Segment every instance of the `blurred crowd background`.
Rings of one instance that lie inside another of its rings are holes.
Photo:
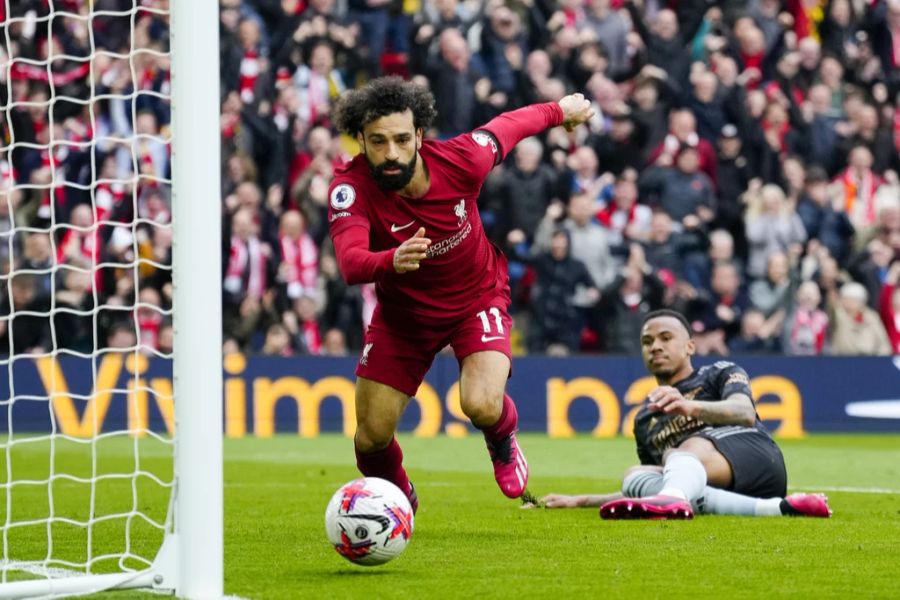
[[[353,355],[376,302],[372,285],[348,287],[340,277],[328,235],[327,190],[335,168],[357,152],[355,141],[335,134],[330,111],[339,94],[380,75],[395,74],[432,89],[439,115],[428,137],[447,138],[471,130],[502,112],[582,91],[595,105],[596,118],[571,134],[559,128],[523,141],[486,182],[478,204],[488,235],[509,257],[515,323],[514,350],[533,354],[638,353],[640,321],[648,311],[666,306],[682,311],[693,325],[700,354],[900,355],[900,0],[220,0],[223,285],[225,350],[274,355]],[[0,45],[3,144],[0,153],[0,258],[5,293],[0,298],[0,353],[141,346],[158,354],[171,352],[171,276],[168,2],[164,0],[24,0],[0,4],[5,38]]]

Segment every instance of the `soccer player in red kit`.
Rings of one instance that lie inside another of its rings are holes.
[[[511,364],[508,272],[506,258],[487,238],[475,203],[485,177],[522,139],[559,124],[571,129],[592,117],[590,103],[577,93],[553,103],[537,104],[503,114],[476,130],[445,141],[424,140],[422,135],[435,118],[434,99],[429,90],[395,77],[374,79],[363,88],[345,93],[335,106],[334,119],[338,128],[356,138],[363,152],[337,170],[329,191],[329,224],[340,269],[348,284],[375,282],[378,303],[367,331],[356,372],[356,434],[354,440],[358,468],[363,475],[385,478],[407,493],[415,510],[419,502],[402,464],[402,452],[394,436],[400,417],[431,365],[436,354],[449,343],[459,361],[461,408],[474,425],[483,431],[498,484],[505,495],[513,499],[522,496],[528,479],[528,465],[515,437],[518,421],[515,404],[504,391]]]

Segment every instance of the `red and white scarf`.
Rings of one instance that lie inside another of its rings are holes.
[[[287,286],[287,293],[290,298],[296,298],[304,294],[315,294],[318,271],[318,249],[315,243],[307,233],[303,233],[298,239],[293,239],[285,235],[279,237],[282,259],[289,267],[285,273],[285,282]]]
[[[248,296],[258,299],[262,298],[266,290],[266,258],[262,250],[262,243],[254,236],[244,240],[232,235],[229,261],[224,284],[225,289],[234,294],[245,291]]]
[[[96,187],[95,200],[98,221],[105,221],[110,220],[116,210],[122,203],[125,197],[125,188],[124,184],[118,181],[108,182],[98,183]]]
[[[140,334],[140,344],[146,348],[157,350],[159,349],[159,332],[163,321],[162,316],[158,313],[147,310],[143,314],[139,314],[137,321]]]
[[[301,328],[303,337],[308,353],[316,355],[321,354],[321,336],[318,323],[314,320],[307,321],[302,321]]]
[[[241,99],[245,104],[249,104],[254,101],[255,93],[255,86],[260,73],[260,67],[258,54],[255,50],[251,49],[245,52],[240,64],[239,91]]]
[[[794,354],[813,355],[821,354],[823,350],[828,327],[828,319],[825,313],[818,309],[810,311],[798,308],[790,333],[790,341],[791,349]]]
[[[96,265],[99,261],[99,241],[96,229],[91,231],[86,232],[70,228],[67,228],[57,248],[57,263],[66,263],[71,256],[68,250],[72,245],[76,245],[77,250],[76,255],[92,265]]]
[[[2,159],[0,162],[0,189],[8,189],[16,185],[17,174],[16,171],[8,160]]]

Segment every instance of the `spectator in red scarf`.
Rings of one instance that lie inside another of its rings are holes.
[[[652,210],[648,206],[638,203],[637,173],[633,170],[629,169],[620,174],[616,179],[612,198],[595,214],[601,224],[608,228],[613,235],[611,241],[612,245],[621,245],[625,240],[642,242],[649,241],[652,217]]]
[[[96,207],[98,221],[107,221],[130,222],[132,218],[132,206],[130,198],[126,199],[128,190],[128,185],[118,177],[115,154],[111,153],[104,156],[100,162],[101,167],[99,177],[94,194],[94,203]]]
[[[329,116],[332,102],[347,88],[339,71],[335,69],[335,60],[333,47],[330,41],[321,40],[316,42],[309,48],[307,63],[299,66],[294,76],[294,83],[300,95],[300,103],[298,116],[302,122],[312,125],[329,123]]]
[[[261,55],[260,38],[260,27],[255,18],[246,17],[240,20],[237,31],[238,39],[242,55],[240,60],[238,90],[241,99],[244,104],[252,104],[259,98],[261,87],[265,82],[264,76],[268,67],[267,60]]]
[[[272,252],[268,244],[261,241],[258,235],[258,227],[254,220],[254,213],[248,208],[241,208],[232,216],[230,236],[224,238],[229,240],[229,252],[226,258],[226,270],[224,284],[226,299],[237,305],[243,298],[248,297],[260,300],[267,290],[269,263]]]
[[[140,290],[138,300],[135,319],[137,323],[140,339],[141,351],[148,354],[152,354],[160,348],[159,339],[160,329],[163,323],[164,316],[162,312],[161,299],[159,292],[155,288],[147,287]]]
[[[731,52],[736,61],[746,83],[747,90],[755,90],[763,80],[766,69],[765,61],[766,57],[766,41],[763,31],[757,26],[752,18],[748,16],[744,16],[735,21],[733,31]]]
[[[790,189],[785,172],[784,162],[788,156],[801,154],[805,149],[805,138],[802,130],[793,125],[789,111],[790,102],[776,84],[770,84],[766,89],[767,102],[757,129],[751,133],[750,140],[756,152],[755,162],[758,166],[760,176],[765,183],[777,183],[786,189]],[[802,187],[802,177],[799,182]]]
[[[307,232],[305,226],[305,218],[301,212],[294,210],[288,210],[281,216],[279,236],[279,255],[281,259],[278,269],[277,281],[284,287],[284,294],[292,301],[303,295],[313,295],[317,294],[318,270],[318,247]]]
[[[784,323],[782,346],[784,352],[789,355],[819,355],[823,353],[829,325],[828,316],[820,307],[821,301],[821,293],[817,284],[812,281],[805,281],[798,287],[795,298],[796,304]]]
[[[96,229],[92,228],[94,221],[91,207],[85,204],[80,204],[74,207],[70,216],[71,225],[62,230],[62,236],[57,246],[57,262],[61,263],[73,260],[83,260],[89,264],[96,265],[100,258],[100,241]]]
[[[859,230],[871,225],[875,222],[876,217],[875,196],[878,189],[883,183],[883,179],[872,170],[873,162],[873,155],[866,145],[857,145],[850,150],[847,168],[840,172],[834,182],[835,193],[839,194],[844,199],[845,209],[854,227]]]
[[[282,318],[282,323],[292,338],[294,346],[298,354],[306,354],[317,355],[322,353],[322,336],[316,313],[316,301],[310,296],[304,295],[295,299],[292,309],[285,312]]]
[[[648,160],[648,164],[663,167],[671,167],[675,161],[675,156],[684,145],[695,147],[699,155],[699,167],[709,178],[714,186],[716,182],[716,168],[717,158],[715,149],[708,140],[698,137],[696,119],[691,111],[687,109],[677,109],[670,112],[669,123],[669,131],[664,140],[651,151]]]

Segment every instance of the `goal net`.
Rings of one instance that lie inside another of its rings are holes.
[[[179,291],[179,226],[178,193],[172,175],[185,173],[172,158],[180,152],[173,142],[173,71],[190,80],[192,73],[172,67],[173,23],[168,0],[0,0],[0,92],[2,99],[0,162],[0,427],[0,532],[0,597],[59,596],[113,588],[154,586],[193,595],[185,578],[191,563],[179,565],[178,514],[192,515],[182,496],[193,488],[182,465],[197,462],[179,440],[191,425],[191,417],[177,405],[179,371],[172,358],[192,329],[180,326],[173,307],[185,308],[190,320],[191,296]],[[201,6],[210,29],[216,32],[215,0],[193,0],[176,4]],[[215,375],[206,398],[191,398],[214,408],[208,418],[215,433]],[[195,256],[218,256],[216,252],[190,250]],[[215,148],[216,131],[203,143]],[[218,301],[213,289],[203,301]],[[213,259],[202,268],[219,270]],[[211,510],[216,514],[216,494],[212,493]],[[205,68],[217,71],[217,58]],[[217,195],[218,184],[206,188]]]

